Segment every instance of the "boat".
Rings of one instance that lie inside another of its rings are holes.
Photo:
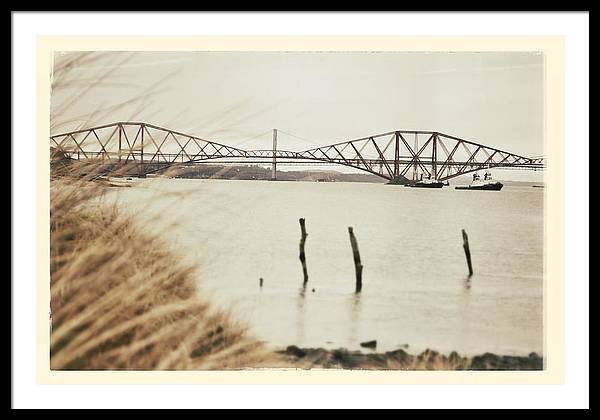
[[[444,183],[436,180],[431,179],[431,175],[430,174],[427,178],[423,179],[423,174],[421,174],[420,180],[415,182],[410,182],[404,185],[407,187],[420,188],[441,188],[446,185],[448,185]]]
[[[492,180],[492,176],[490,172],[486,170],[483,181],[478,173],[473,174],[473,180],[471,184],[466,186],[456,186],[455,189],[460,190],[478,190],[499,191],[503,188],[503,184],[497,181]]]

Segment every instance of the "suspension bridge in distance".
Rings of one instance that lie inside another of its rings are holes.
[[[483,169],[498,168],[541,170],[545,168],[545,157],[527,157],[436,131],[399,130],[341,142],[299,151],[280,150],[277,146],[277,130],[273,129],[273,145],[271,149],[246,150],[143,122],[117,122],[110,124],[50,136],[51,152],[66,158],[91,163],[99,163],[106,173],[119,173],[121,168],[134,168],[135,175],[142,176],[163,171],[176,166],[202,164],[209,162],[232,164],[272,164],[272,179],[276,179],[276,164],[310,165],[314,164],[341,165],[373,174],[390,181],[401,177],[417,179],[417,173],[438,181],[445,181],[458,176]]]

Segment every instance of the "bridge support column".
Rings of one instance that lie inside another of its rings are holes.
[[[143,123],[140,128],[141,133],[141,143],[140,156],[139,173],[139,177],[141,178],[145,178],[144,163],[144,131],[145,127]]]
[[[418,161],[419,157],[417,155],[413,168],[413,180],[418,180]],[[419,133],[415,132],[414,149],[414,153],[417,154],[418,152],[418,134]]]
[[[399,134],[397,131],[395,134],[395,145],[394,166],[394,178],[398,177],[400,173],[399,165],[400,161],[400,151]]]
[[[272,151],[273,155],[272,168],[271,180],[276,180],[276,161],[277,141],[277,129],[273,129],[273,142]]]
[[[434,180],[437,180],[438,176],[437,175],[437,138],[438,140],[437,134],[433,134],[432,153],[432,175]]]
[[[122,126],[120,123],[118,126],[118,159],[119,163],[121,162],[122,144]]]

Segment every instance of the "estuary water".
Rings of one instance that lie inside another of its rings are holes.
[[[433,190],[369,183],[335,183],[160,179],[156,178],[136,181],[131,188],[115,188],[104,199],[114,201],[150,229],[159,230],[184,258],[199,265],[198,283],[201,294],[248,327],[250,334],[276,347],[289,346],[360,349],[360,342],[378,340],[377,352],[403,348],[413,354],[428,348],[443,352],[457,351],[465,356],[489,352],[522,356],[534,351],[543,355],[544,189],[506,186],[500,192],[455,190],[451,187]],[[364,268],[362,293],[356,296],[354,265],[347,227],[353,226]],[[300,228],[298,218],[306,218],[306,258],[310,280],[304,290],[299,253]],[[462,244],[461,228],[468,232],[474,270],[470,281]]]

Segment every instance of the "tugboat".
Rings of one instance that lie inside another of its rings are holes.
[[[423,179],[423,174],[420,174],[420,178],[419,181],[415,182],[410,182],[405,185],[405,186],[409,187],[424,188],[442,188],[445,184],[441,182],[431,179],[431,175],[430,175],[425,179]]]
[[[460,190],[486,190],[497,191],[502,190],[503,184],[497,181],[493,181],[491,173],[488,171],[484,174],[484,178],[482,181],[479,174],[475,173],[473,175],[473,180],[471,184],[467,186],[456,186],[455,189]]]

